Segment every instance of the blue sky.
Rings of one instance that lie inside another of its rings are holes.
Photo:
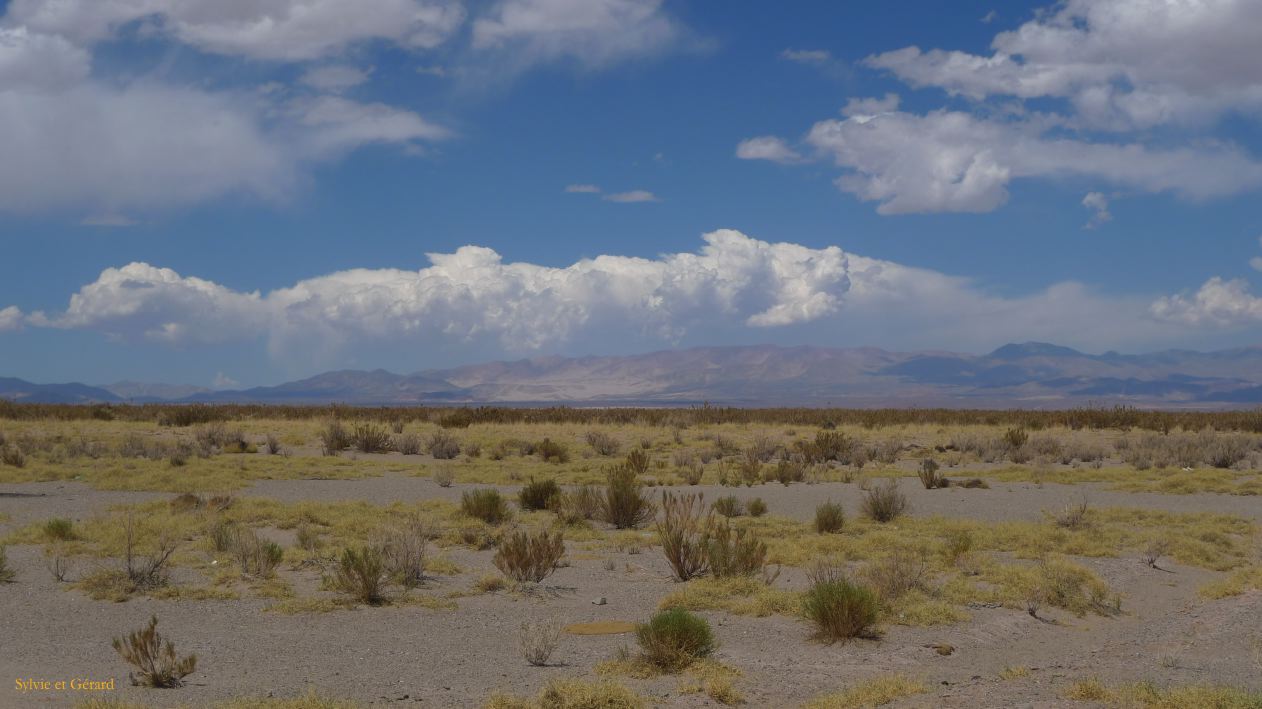
[[[267,383],[341,366],[412,371],[476,361],[550,354],[617,354],[696,345],[764,343],[985,351],[1008,341],[1042,339],[1093,351],[1257,345],[1262,330],[1262,124],[1262,11],[1256,3],[1111,0],[1048,3],[928,2],[766,4],[636,0],[275,0],[238,6],[204,0],[9,0],[0,9],[0,246],[0,374],[42,381],[135,379],[222,385]]]

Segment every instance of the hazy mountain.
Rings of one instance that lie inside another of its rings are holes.
[[[401,375],[385,371],[341,370],[275,386],[168,397],[180,401],[231,402],[390,404],[439,403],[534,403],[671,405],[707,402],[740,405],[1028,407],[1045,408],[1097,404],[1179,407],[1244,407],[1262,404],[1262,346],[1203,353],[1178,349],[1134,356],[1108,352],[1097,356],[1046,343],[1009,344],[983,355],[942,352],[892,352],[879,349],[757,346],[700,348],[624,356],[566,358],[554,356],[473,365]],[[157,385],[111,391],[79,384],[43,385],[0,379],[0,397],[33,401],[120,401],[122,393],[159,395]]]
[[[102,388],[94,387],[79,383],[51,384],[35,384],[21,379],[0,377],[0,398],[16,401],[47,403],[82,403],[115,402],[121,401],[120,397]]]
[[[209,388],[190,385],[176,385],[127,381],[122,381],[100,387],[122,399],[132,401],[158,401],[180,399],[210,392]]]

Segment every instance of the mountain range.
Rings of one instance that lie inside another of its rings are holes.
[[[203,402],[388,405],[488,403],[597,405],[685,405],[703,403],[758,406],[913,406],[1059,408],[1089,404],[1176,408],[1238,408],[1262,405],[1262,346],[1203,353],[1179,349],[1131,356],[1114,352],[1092,355],[1049,343],[1008,344],[982,356],[942,351],[894,352],[873,348],[784,347],[767,345],[684,349],[625,356],[575,357],[550,356],[424,371],[403,375],[384,371],[340,370],[274,386],[217,392],[198,387],[126,382],[102,386],[79,384],[35,384],[18,379],[0,377],[0,398],[44,403]]]

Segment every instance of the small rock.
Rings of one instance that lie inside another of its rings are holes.
[[[591,602],[595,605],[606,605],[607,601],[605,597],[598,597]]]

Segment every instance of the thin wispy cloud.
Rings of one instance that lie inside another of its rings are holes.
[[[654,193],[644,190],[632,190],[626,192],[614,193],[605,195],[601,198],[606,201],[618,203],[638,203],[657,202],[661,200]]]

